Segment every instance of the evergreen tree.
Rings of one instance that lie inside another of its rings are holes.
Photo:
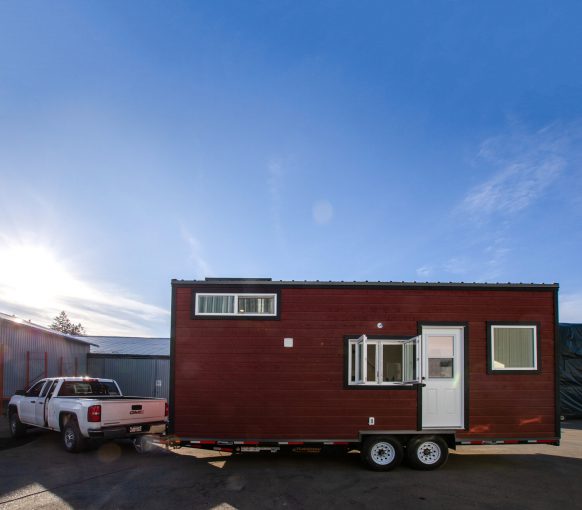
[[[73,324],[70,320],[65,311],[63,311],[55,317],[50,327],[52,329],[59,332],[71,335],[80,336],[85,335],[85,330],[81,323]]]

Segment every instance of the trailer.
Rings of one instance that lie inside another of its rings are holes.
[[[558,284],[519,284],[278,281],[270,279],[208,278],[198,281],[172,280],[170,424],[171,444],[233,452],[319,451],[329,449],[359,450],[365,463],[374,470],[391,470],[406,458],[411,466],[428,471],[445,463],[449,450],[461,445],[543,444],[559,445],[560,435],[557,340],[558,330]]]

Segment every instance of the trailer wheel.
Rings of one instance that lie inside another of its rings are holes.
[[[75,453],[81,452],[86,447],[86,442],[80,431],[76,418],[72,417],[66,423],[63,428],[62,434],[63,446],[68,452]]]
[[[407,459],[411,467],[420,470],[433,470],[438,468],[444,464],[448,457],[448,447],[444,439],[438,436],[417,436],[409,441],[407,448]]]
[[[364,461],[370,469],[378,471],[388,471],[393,469],[399,465],[402,461],[404,456],[403,449],[399,441],[395,437],[389,436],[372,436],[364,441],[361,454]]]
[[[17,410],[14,410],[10,412],[9,418],[10,432],[12,438],[18,438],[23,437],[26,433],[26,426],[20,421]]]

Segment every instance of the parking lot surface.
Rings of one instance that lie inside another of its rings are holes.
[[[473,509],[478,508],[543,509],[573,508],[582,506],[582,422],[567,422],[564,426],[562,447],[534,445],[467,447],[451,453],[448,463],[439,470],[431,472],[415,471],[403,465],[391,472],[379,473],[365,470],[356,453],[336,456],[309,454],[250,454],[238,455],[190,449],[168,450],[156,447],[152,453],[137,454],[130,443],[108,442],[81,454],[68,454],[61,448],[59,435],[52,433],[33,433],[30,441],[12,445],[8,439],[0,443],[0,509],[63,508],[194,508],[198,509],[323,508]],[[6,436],[6,418],[2,417],[1,435]]]

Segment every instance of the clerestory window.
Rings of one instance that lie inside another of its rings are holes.
[[[276,316],[277,312],[277,294],[240,294],[196,293],[195,310],[195,315],[200,316]]]

